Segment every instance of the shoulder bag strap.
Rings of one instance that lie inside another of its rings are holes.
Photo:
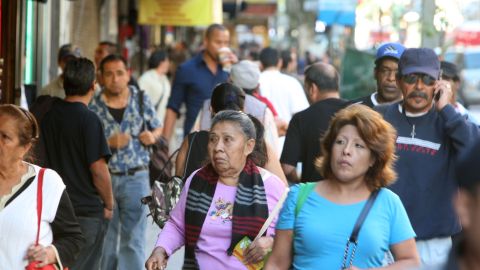
[[[353,263],[358,242],[358,235],[361,228],[363,224],[379,193],[378,189],[371,193],[358,218],[355,224],[351,234],[347,242],[344,254],[342,269],[346,269],[354,264]],[[353,248],[348,267],[346,264],[350,247],[350,243],[353,243]]]
[[[156,103],[154,107],[155,107],[155,111],[158,111],[160,105],[163,99],[164,95],[165,94],[162,94],[159,99]]]
[[[315,187],[317,183],[318,182],[310,182],[308,183],[301,183],[298,195],[297,200],[295,211],[295,217],[298,216],[299,213],[309,195],[313,190]]]
[[[278,214],[278,213],[283,205],[284,202],[288,194],[289,190],[289,188],[286,188],[283,194],[282,194],[274,208],[269,215],[269,216],[265,222],[257,235],[254,240],[254,241],[262,236],[268,228],[273,220]]]
[[[199,132],[194,132],[192,136],[191,140],[189,140],[189,145],[187,155],[185,160],[183,176],[182,177],[182,178],[184,181],[187,176],[186,175],[188,163],[192,147],[193,143],[195,138],[198,133]]]
[[[143,91],[139,89],[138,92],[139,111],[139,112],[143,122],[142,126],[142,130],[146,130],[146,125],[144,117],[144,93]]]
[[[374,190],[376,191],[372,192],[367,201],[355,224],[354,228],[349,239],[350,242],[357,242],[358,240],[358,235],[361,228],[370,210],[374,203],[377,196],[378,196],[379,190]]]
[[[42,211],[42,199],[43,179],[45,168],[41,168],[39,172],[38,178],[37,181],[37,226],[36,245],[38,245],[39,239],[40,227]]]

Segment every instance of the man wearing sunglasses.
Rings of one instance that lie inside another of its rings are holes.
[[[414,48],[405,50],[399,61],[397,77],[397,84],[403,95],[403,100],[386,106],[376,107],[397,130],[398,135],[396,143],[398,159],[396,164],[398,179],[390,188],[399,195],[406,209],[417,236],[417,247],[423,264],[427,269],[431,269],[445,262],[452,243],[451,236],[458,233],[461,228],[454,210],[452,203],[453,196],[457,190],[454,168],[454,157],[459,155],[468,150],[469,145],[480,138],[480,132],[477,126],[466,120],[464,116],[456,112],[450,101],[452,94],[451,86],[446,80],[441,80],[440,63],[433,50],[425,48]]]
[[[402,93],[398,88],[396,82],[396,74],[398,70],[398,62],[406,47],[398,43],[385,43],[378,48],[376,55],[374,74],[377,86],[377,91],[369,95],[352,101],[352,103],[360,103],[370,107],[376,106],[380,104],[387,104],[398,101],[402,98]]]

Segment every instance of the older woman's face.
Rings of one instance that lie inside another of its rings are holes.
[[[365,175],[368,170],[374,163],[374,159],[369,148],[361,137],[356,127],[352,125],[346,125],[340,129],[332,147],[331,159],[330,162],[332,170],[337,179],[342,182],[350,182],[363,181]]]
[[[24,146],[20,145],[18,129],[14,119],[10,116],[6,115],[0,115],[0,163],[7,164],[11,164],[17,161],[22,160],[25,155],[28,151],[30,147],[30,144]]]
[[[209,135],[208,151],[209,157],[213,166],[219,175],[228,175],[237,173],[243,169],[247,157],[253,150],[255,143],[253,139],[248,140],[242,131],[241,127],[236,123],[227,121],[223,121],[216,124],[211,128]]]

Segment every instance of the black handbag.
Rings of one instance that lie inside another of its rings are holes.
[[[160,136],[153,145],[150,146],[150,159],[148,167],[149,168],[150,186],[153,186],[154,182],[158,181],[166,183],[170,180],[172,176],[172,172],[173,164],[170,162],[168,162],[169,158],[169,148],[167,140],[162,136]],[[139,90],[139,104],[140,114],[143,120],[143,125],[142,130],[147,130],[147,125],[144,118],[144,91]]]

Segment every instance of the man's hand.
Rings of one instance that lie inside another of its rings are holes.
[[[444,80],[437,80],[435,84],[434,96],[436,111],[440,111],[448,104],[449,104],[453,94],[452,92],[451,85],[448,81]],[[438,100],[436,100],[436,98],[438,94]]]
[[[104,208],[104,218],[108,220],[111,220],[113,217],[113,209]]]
[[[129,142],[131,138],[131,137],[129,134],[125,133],[117,133],[108,138],[108,144],[111,148],[118,149],[125,147]]]
[[[148,146],[154,144],[156,141],[156,139],[154,135],[151,131],[144,131],[139,134],[139,139],[143,145]]]

